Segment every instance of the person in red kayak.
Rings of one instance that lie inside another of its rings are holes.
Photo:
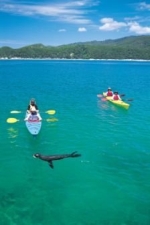
[[[120,96],[119,96],[118,92],[114,92],[113,96],[112,97],[113,100],[121,100]]]
[[[113,96],[113,92],[110,87],[109,89],[108,87],[107,93],[106,91],[106,96],[111,97]]]

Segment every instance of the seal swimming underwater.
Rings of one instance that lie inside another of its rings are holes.
[[[70,154],[53,155],[45,156],[41,154],[37,153],[33,155],[34,158],[38,158],[44,161],[47,161],[49,165],[52,169],[54,168],[53,161],[54,160],[60,160],[62,159],[72,157],[70,158],[79,157],[82,155],[80,154],[76,154],[78,153],[74,152]]]

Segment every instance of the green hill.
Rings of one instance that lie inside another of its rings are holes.
[[[71,44],[70,45],[80,44],[93,45],[99,45],[112,46],[116,46],[133,47],[138,47],[136,46],[144,48],[150,47],[150,36],[129,36],[131,37],[126,37],[118,39],[112,40],[110,39],[102,41],[98,41],[84,42],[77,43]]]
[[[99,41],[83,42],[74,43],[66,45],[61,45],[56,47],[50,46],[45,46],[42,44],[36,44],[28,46],[23,47],[18,49],[14,49],[5,46],[0,48],[0,58],[42,58],[64,58],[68,59],[72,58],[77,59],[129,59],[137,59],[150,60],[150,36],[133,36],[112,40]]]

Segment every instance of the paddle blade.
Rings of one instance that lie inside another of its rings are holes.
[[[54,110],[49,110],[45,112],[48,114],[53,115],[57,112]]]
[[[55,122],[59,120],[56,118],[50,118],[45,121],[50,122]]]
[[[103,101],[107,101],[107,99],[105,98],[100,99]]]
[[[124,101],[133,101],[133,99],[127,99],[125,100],[121,100]]]
[[[17,111],[15,110],[10,112],[10,113],[14,114],[21,113],[21,111]]]
[[[7,121],[7,123],[14,123],[20,121],[15,118],[8,118]]]
[[[97,97],[103,97],[103,95],[99,94],[97,94]]]

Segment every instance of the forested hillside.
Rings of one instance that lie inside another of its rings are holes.
[[[0,58],[42,58],[48,58],[57,59],[55,58],[64,59],[62,58],[69,59],[137,59],[150,60],[150,36],[130,36],[132,37],[127,37],[114,40],[96,41],[78,43],[74,43],[66,45],[56,46],[58,47],[49,46],[45,46],[41,44],[37,44],[23,47],[18,49],[14,49],[5,46],[0,48]]]

